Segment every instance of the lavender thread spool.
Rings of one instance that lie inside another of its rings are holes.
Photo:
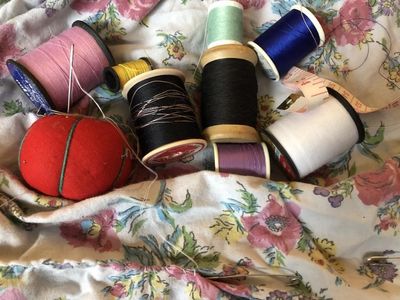
[[[238,144],[224,143],[213,143],[215,171],[219,172],[228,173],[266,178],[270,178],[270,164],[267,146],[263,143],[242,143]]]

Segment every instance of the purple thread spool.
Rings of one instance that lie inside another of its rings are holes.
[[[264,143],[242,143],[238,144],[224,143],[213,143],[214,155],[215,171],[219,172],[261,177],[266,178],[270,178],[270,164],[268,150]]]

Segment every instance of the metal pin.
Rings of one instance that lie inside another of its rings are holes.
[[[295,275],[272,274],[259,273],[259,274],[255,273],[253,274],[249,273],[251,274],[241,274],[225,275],[209,276],[205,276],[207,279],[216,280],[234,279],[239,278],[245,278],[243,279],[250,278],[260,278],[265,277],[276,278],[285,280],[287,285],[291,286],[299,284],[301,282],[301,278],[299,276]]]
[[[365,264],[370,265],[381,265],[390,263],[387,261],[391,260],[395,260],[400,261],[400,258],[399,251],[387,251],[383,252],[378,252],[368,253],[364,256],[364,260]]]
[[[302,95],[298,94],[290,94],[277,108],[277,109],[282,110],[286,110],[295,103],[298,98],[302,97]]]

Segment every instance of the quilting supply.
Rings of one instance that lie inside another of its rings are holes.
[[[391,263],[398,264],[400,263],[400,251],[385,251],[381,252],[374,252],[368,253],[364,256],[363,260],[366,265],[372,265],[383,266]]]
[[[206,27],[207,47],[208,49],[216,46],[228,44],[242,44],[243,36],[243,6],[239,3],[235,1],[216,1],[210,5],[208,12],[207,24]]]
[[[276,22],[253,41],[247,42],[256,52],[263,69],[268,77],[273,80],[278,80],[286,74],[289,70],[303,59],[315,49],[323,44],[325,40],[325,34],[321,25],[315,16],[306,7],[299,5],[294,5],[289,12]]]
[[[223,45],[214,47],[205,51],[200,61],[203,71],[201,85],[202,98],[201,105],[201,115],[203,134],[207,139],[216,142],[231,142],[229,143],[241,142],[250,143],[259,141],[259,136],[255,128],[257,115],[257,81],[255,73],[255,65],[257,61],[257,57],[253,50],[246,46],[240,45]]]
[[[355,144],[364,140],[364,127],[358,115],[347,101],[338,94],[334,94],[329,100],[316,107],[309,111],[302,113],[291,113],[279,119],[266,129],[267,142],[271,148],[273,154],[283,168],[291,179],[299,179],[309,174],[351,148]]]
[[[270,178],[270,169],[269,156],[267,146],[263,143],[229,144],[231,143],[213,143],[215,168],[215,171],[219,172],[261,177],[266,178]]]
[[[143,57],[137,60],[130,61],[125,63],[110,67],[106,67],[103,72],[104,81],[107,86],[112,92],[116,92],[120,91],[127,82],[134,77],[145,72],[152,70],[152,65],[148,58]]]
[[[49,115],[41,118],[32,125],[27,132],[20,147],[19,160],[19,167],[23,178],[31,187],[47,195],[58,196],[73,200],[80,200],[99,195],[113,188],[120,187],[127,182],[134,164],[134,157],[129,148],[120,129],[109,121],[74,115]]]
[[[329,98],[329,90],[341,95],[354,109],[358,113],[367,113],[394,108],[400,106],[400,97],[384,105],[372,107],[365,104],[346,89],[338,84],[327,79],[319,77],[313,73],[307,72],[296,67],[293,67],[283,79],[282,81],[284,85],[296,91],[300,91],[304,97],[302,104],[296,104],[295,111],[306,111],[313,107],[318,105]]]
[[[68,106],[68,95],[70,56],[70,50],[73,46],[74,51],[73,62],[73,73],[71,106],[85,95],[79,85],[86,91],[91,90],[102,82],[102,72],[104,68],[110,65],[114,65],[114,60],[109,50],[105,44],[93,29],[85,23],[81,21],[77,21],[73,23],[71,28],[54,37],[26,54],[16,61],[14,60],[8,60],[7,65],[11,75],[28,97],[41,112],[48,113],[53,109],[60,111],[66,111]]]
[[[195,153],[206,147],[206,141],[201,136],[196,120],[193,108],[190,103],[184,84],[185,76],[180,70],[166,68],[154,70],[141,74],[133,78],[125,84],[122,94],[129,101],[131,111],[143,156],[142,160],[145,164],[154,165],[175,161]]]

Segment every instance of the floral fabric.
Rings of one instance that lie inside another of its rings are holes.
[[[76,20],[85,20],[105,39],[117,62],[149,56],[155,68],[168,66],[182,70],[186,76],[186,87],[194,104],[200,104],[198,61],[204,45],[204,29],[210,0],[127,1],[113,0],[50,0],[44,1],[0,0],[0,299],[313,299],[399,299],[400,289],[399,262],[391,259],[369,264],[365,258],[374,253],[397,256],[400,251],[400,107],[361,116],[365,129],[365,140],[300,182],[290,182],[284,179],[274,166],[270,180],[209,171],[208,149],[183,161],[157,168],[158,181],[143,168],[137,171],[127,186],[78,203],[43,195],[25,185],[18,172],[18,150],[26,129],[39,118],[36,111],[9,76],[5,63],[8,58],[17,58],[67,28]],[[326,43],[302,61],[300,67],[340,84],[371,106],[388,103],[400,96],[400,5],[398,1],[331,0],[301,2],[318,15],[327,35]],[[244,7],[245,41],[252,40],[288,11],[297,2],[292,0],[240,1]],[[269,81],[257,66],[259,107],[258,126],[261,131],[286,113],[276,108],[292,92],[279,83]],[[90,93],[100,104],[103,112],[129,131],[130,117],[127,104],[120,94],[115,94],[101,86]],[[86,98],[78,108],[94,116],[102,115]]]

